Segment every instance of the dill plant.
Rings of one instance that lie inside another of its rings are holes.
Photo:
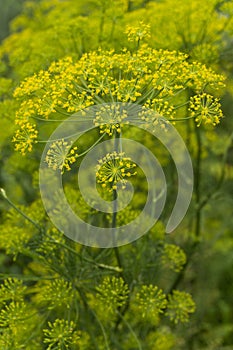
[[[137,103],[164,116],[168,122],[176,123],[178,130],[193,143],[197,158],[196,175],[200,176],[200,154],[203,148],[200,139],[206,130],[219,123],[223,115],[218,98],[224,85],[224,78],[195,59],[209,63],[207,43],[197,43],[197,32],[192,32],[192,38],[181,37],[179,29],[174,32],[174,21],[170,26],[169,35],[161,28],[161,36],[155,34],[169,12],[170,1],[149,4],[145,17],[154,18],[151,13],[164,14],[160,21],[156,17],[150,26],[141,23],[138,27],[134,17],[146,10],[140,8],[144,3],[139,1],[130,6],[125,0],[122,7],[103,1],[94,3],[94,9],[90,17],[82,16],[84,5],[72,6],[75,2],[43,1],[38,4],[28,3],[25,13],[13,22],[13,28],[26,27],[21,33],[16,33],[7,39],[1,49],[3,54],[9,54],[10,64],[21,79],[35,72],[20,83],[14,93],[14,99],[4,101],[1,108],[12,109],[12,115],[16,114],[17,129],[13,139],[15,149],[25,156],[37,156],[54,125],[77,111],[105,102]],[[1,229],[1,247],[15,260],[19,267],[9,278],[3,273],[4,282],[0,291],[1,312],[0,317],[0,343],[3,349],[89,349],[149,349],[163,350],[176,349],[180,341],[179,334],[174,325],[186,323],[195,310],[194,302],[189,292],[177,290],[187,261],[185,252],[178,246],[166,243],[163,223],[159,221],[145,237],[129,246],[113,249],[86,248],[66,239],[51,223],[43,210],[41,201],[37,198],[27,205],[15,206],[4,191],[0,193],[12,208],[4,214]],[[52,144],[47,156],[48,167],[70,176],[71,184],[64,185],[67,195],[76,208],[81,208],[82,215],[88,222],[102,222],[112,225],[112,215],[96,219],[98,215],[83,199],[79,191],[74,191],[75,183],[73,172],[83,154],[96,142],[114,137],[135,135],[149,147],[153,142],[149,136],[145,137],[121,122],[125,115],[114,113],[117,119],[108,118],[104,113],[93,120],[97,131],[90,136],[91,144],[85,140],[71,148],[68,157],[64,158],[64,151],[70,147],[63,139]],[[115,192],[114,171],[111,177],[100,165],[96,163],[101,195],[109,197],[105,190],[106,178],[109,195]],[[120,166],[121,175],[129,170],[138,191],[145,191],[139,174],[134,173],[134,167],[125,150],[125,158]],[[200,22],[197,0],[193,13],[185,2],[180,3],[180,13],[189,12],[202,29],[206,17],[203,13]],[[28,45],[35,28],[36,32],[35,41],[50,42],[43,55],[39,55],[41,49],[40,45],[32,47],[30,52],[21,49]],[[196,221],[192,229],[194,238],[190,250],[192,255],[200,235],[201,227],[197,209]],[[121,50],[117,44],[118,35],[123,36],[119,29],[124,21],[133,23],[126,28],[125,39],[118,40],[127,48]],[[38,30],[30,17],[30,11],[40,19],[48,12],[44,26]],[[141,120],[149,128],[158,127],[158,121],[142,113]],[[128,210],[133,219],[141,208],[140,199],[136,197],[132,207]],[[57,14],[67,19],[61,28],[54,26],[54,19]],[[165,48],[184,49],[196,60],[189,59],[188,55],[176,51],[164,50]],[[127,208],[124,213],[119,213],[118,222],[126,223]],[[98,43],[92,38],[97,22],[99,26]],[[196,205],[200,205],[200,188],[196,187]],[[219,21],[218,34],[225,25],[224,17]],[[59,37],[59,44],[51,50],[55,36]],[[168,287],[163,277],[166,273],[171,276]],[[36,173],[34,179],[35,192],[39,190]],[[211,23],[213,28],[218,18],[214,16]],[[152,44],[155,49],[145,43],[149,37]],[[216,46],[210,44],[212,50],[217,54]],[[117,50],[112,49],[114,38]],[[159,149],[163,159],[164,151]],[[13,46],[18,49],[11,53]],[[69,21],[73,17],[75,23]],[[164,39],[158,43],[159,37]],[[119,160],[115,154],[115,162]]]

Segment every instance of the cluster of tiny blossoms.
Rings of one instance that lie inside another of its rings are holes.
[[[117,309],[122,307],[127,303],[129,291],[128,285],[125,284],[124,280],[120,277],[112,277],[106,276],[102,282],[96,289],[98,293],[97,298],[104,305],[104,309],[114,313],[118,310]]]
[[[16,115],[16,123],[19,127],[15,135],[14,140],[16,149],[24,154],[32,149],[33,143],[40,142],[36,124],[37,120],[42,125],[43,120],[58,121],[70,115],[83,110],[93,105],[108,103],[136,103],[159,112],[164,117],[169,119],[174,117],[176,111],[180,106],[180,95],[185,104],[189,102],[189,98],[185,91],[190,88],[197,94],[205,93],[206,88],[217,89],[223,85],[223,78],[201,64],[187,61],[187,55],[173,51],[153,49],[144,44],[134,53],[124,48],[121,53],[117,53],[113,50],[105,51],[101,49],[83,55],[78,61],[74,61],[71,57],[67,57],[51,64],[47,71],[42,71],[26,79],[15,91],[14,95],[21,103]],[[100,132],[106,132],[111,136],[113,130],[120,130],[119,125],[125,115],[110,111],[109,117],[99,115],[93,118],[93,124],[99,127]],[[195,108],[201,107],[203,99],[195,99]],[[212,124],[217,122],[215,117]]]
[[[72,148],[71,149],[71,144],[63,139],[56,141],[52,144],[47,152],[45,159],[46,163],[47,163],[49,168],[51,168],[55,170],[59,169],[63,174],[64,170],[64,169],[68,170],[72,170],[71,169],[70,165],[74,163],[79,155],[76,152],[77,148],[76,146]]]
[[[24,123],[26,124],[22,124],[19,130],[17,130],[15,136],[13,137],[13,141],[15,144],[15,149],[16,151],[20,151],[22,155],[24,155],[28,152],[32,151],[33,144],[37,142],[38,132],[38,130],[36,130],[36,125],[28,122]]]
[[[142,21],[140,21],[138,26],[127,26],[126,28],[126,32],[128,39],[128,41],[133,42],[139,43],[142,39],[143,40],[147,39],[151,37],[151,33],[150,26],[149,24],[146,24]]]
[[[119,153],[114,152],[108,154],[103,158],[98,161],[98,165],[96,167],[96,175],[97,183],[101,185],[102,188],[106,188],[110,192],[117,189],[120,184],[123,189],[126,187],[126,179],[131,177],[137,174],[136,170],[135,172],[136,165],[131,159],[130,157],[126,157],[124,152]]]
[[[214,98],[210,95],[206,93],[201,93],[203,94],[196,95],[190,98],[190,106],[189,110],[197,123],[199,127],[203,121],[206,124],[210,124],[215,125],[219,123],[221,118],[223,117],[223,113],[221,109],[221,105],[218,98]]]
[[[166,296],[161,289],[160,290],[157,286],[151,285],[143,285],[140,291],[136,295],[136,302],[138,305],[138,307],[142,314],[142,317],[157,322],[160,314],[162,314],[167,305],[167,301]]]
[[[163,265],[167,267],[176,272],[181,272],[186,262],[186,255],[184,251],[179,247],[173,244],[165,244],[164,247],[164,251],[161,260]]]
[[[128,114],[126,110],[119,104],[112,104],[108,105],[105,105],[101,106],[99,111],[96,112],[96,116],[94,120],[95,127],[96,126],[100,128],[100,133],[106,133],[110,136],[112,136],[114,132],[120,133],[123,126],[123,125],[122,121],[127,118]]]
[[[76,347],[74,348],[79,348],[80,331],[75,330],[75,323],[72,321],[68,322],[67,320],[61,319],[56,319],[53,323],[49,322],[48,323],[48,328],[43,330],[44,334],[44,342],[47,346],[47,350],[64,349],[68,349],[73,348],[74,345]]]
[[[192,298],[190,294],[182,291],[174,290],[173,293],[168,296],[168,302],[166,311],[165,315],[169,317],[169,319],[175,323],[176,324],[180,322],[185,323],[189,321],[189,318],[190,314],[194,313],[196,308],[195,303]]]

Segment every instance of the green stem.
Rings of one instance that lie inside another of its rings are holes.
[[[201,201],[201,164],[202,144],[201,139],[200,130],[196,125],[194,120],[195,135],[196,137],[197,150],[196,157],[195,178],[195,182],[194,187],[196,207],[195,216],[195,228],[194,230],[196,238],[200,237],[201,229],[201,209],[200,205]],[[183,269],[177,276],[169,289],[168,293],[171,293],[174,289],[178,288],[177,287],[183,279],[187,268],[199,244],[199,240],[197,239],[193,244],[190,252],[188,255],[187,261],[183,267]],[[191,132],[191,127],[188,123],[188,128],[187,130],[189,135]]]
[[[104,339],[105,341],[106,349],[109,350],[110,350],[107,338],[107,335],[103,326],[101,322],[98,317],[94,311],[90,306],[88,303],[85,293],[77,286],[75,286],[83,302],[85,308],[91,312],[97,321],[97,322],[99,325],[103,334]],[[90,328],[91,337],[96,349],[99,349],[98,345],[96,341],[95,336],[91,330]]]
[[[86,154],[91,150],[103,139],[106,134],[107,133],[103,133],[103,135],[93,144],[92,145],[92,146],[82,153],[77,156],[80,157]]]
[[[205,198],[200,202],[199,209],[201,210],[213,197],[221,187],[224,181],[225,175],[225,167],[227,160],[228,153],[233,139],[233,132],[232,132],[229,138],[228,145],[226,148],[222,158],[222,166],[221,173],[216,185],[215,189],[207,194]]]
[[[118,315],[128,328],[130,332],[133,336],[135,339],[137,343],[138,347],[139,350],[142,350],[142,347],[138,338],[136,334],[130,325],[125,319],[121,313],[117,311],[117,313]]]
[[[34,225],[39,231],[42,231],[42,227],[40,227],[40,225],[32,219],[29,217],[20,209],[10,200],[6,194],[5,190],[1,188],[0,191],[0,193],[2,196],[12,208],[13,208],[23,217],[28,221]]]
[[[115,234],[117,222],[117,191],[115,190],[113,190],[113,210],[111,227],[114,229],[113,237],[114,241],[114,251],[118,265],[122,272],[123,269],[122,266],[122,263],[118,248],[119,247],[115,246],[116,242],[115,241]],[[114,133],[114,140],[115,138],[114,146],[116,153],[119,149],[120,143],[120,138],[117,138],[116,135],[116,130]]]
[[[59,242],[54,239],[49,235],[45,233],[51,240],[51,243],[59,245],[67,250],[72,253],[79,257],[79,258],[96,266],[102,269],[105,269],[117,272],[119,273],[122,272],[122,269],[117,266],[112,266],[100,263],[95,262],[95,261],[85,257],[80,257],[79,253],[75,250],[67,245],[63,243]]]
[[[201,228],[201,209],[200,205],[201,197],[201,163],[202,145],[201,138],[200,129],[196,127],[195,130],[196,139],[197,147],[196,163],[195,174],[195,181],[194,188],[195,194],[196,208],[196,212],[195,231],[195,236],[198,237],[200,236]]]
[[[103,39],[103,33],[105,22],[106,8],[104,3],[103,5],[101,15],[99,28],[99,32],[98,43],[101,43]]]

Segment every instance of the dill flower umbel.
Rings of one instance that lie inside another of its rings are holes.
[[[126,32],[128,39],[128,41],[133,42],[137,42],[137,43],[143,39],[146,39],[151,37],[151,33],[150,30],[151,28],[149,24],[146,24],[142,21],[140,21],[138,26],[127,26],[126,28]]]
[[[124,152],[120,153],[115,152],[109,153],[103,158],[99,160],[99,164],[96,167],[96,175],[97,183],[101,185],[102,188],[106,188],[110,192],[117,189],[119,185],[123,188],[122,189],[126,188],[126,179],[131,177],[137,174],[136,170],[135,172],[136,165],[131,159],[130,157],[126,157]]]
[[[128,116],[127,111],[123,108],[124,104],[123,105],[123,106],[119,104],[110,104],[112,105],[107,105],[101,106],[99,111],[96,112],[96,116],[94,120],[94,124],[95,126],[99,126],[100,130],[100,133],[106,133],[110,136],[112,136],[114,132],[120,133],[121,131],[122,126],[121,122]]]
[[[151,285],[143,285],[141,289],[136,295],[136,303],[142,314],[142,317],[157,322],[159,318],[159,315],[163,313],[165,308],[166,308],[167,303],[166,296],[161,289],[160,290],[157,286]]]
[[[184,121],[187,117],[181,107],[190,103],[190,109],[197,121],[202,120],[216,124],[221,116],[221,110],[218,101],[206,94],[206,89],[210,87],[215,90],[223,86],[223,76],[216,74],[202,64],[195,62],[189,63],[187,54],[166,50],[156,50],[145,45],[138,48],[137,52],[131,52],[124,48],[120,53],[113,50],[105,51],[101,49],[83,54],[79,61],[69,56],[51,64],[49,68],[25,79],[15,90],[14,97],[21,103],[16,114],[16,124],[21,126],[21,130],[16,132],[14,139],[17,150],[24,154],[32,149],[33,143],[37,142],[37,127],[31,123],[32,118],[34,123],[38,123],[38,129],[46,121],[55,122],[63,120],[72,114],[82,111],[85,116],[85,109],[95,105],[101,106],[93,118],[93,124],[98,127],[100,134],[105,133],[109,136],[113,136],[113,132],[120,133],[123,124],[127,124],[127,113],[124,108],[124,104],[129,103],[138,104],[143,107],[150,108],[162,117],[170,120],[179,115]],[[136,38],[141,40],[142,36],[147,34],[148,28],[141,26],[140,30],[143,34],[138,35],[136,29],[132,30]],[[195,96],[190,100],[186,91],[190,87],[200,98],[199,102]],[[152,116],[153,120],[146,121],[149,127],[157,128],[157,120]],[[208,112],[199,111],[202,101],[208,108]],[[62,166],[62,161],[58,168]]]
[[[164,266],[165,266],[176,272],[180,272],[183,268],[186,262],[186,255],[184,251],[179,247],[173,244],[165,244],[164,247],[164,251],[161,259]]]
[[[191,295],[188,293],[176,290],[174,290],[172,294],[168,296],[168,302],[166,311],[165,315],[169,317],[171,321],[172,321],[176,324],[179,322],[185,323],[189,321],[189,314],[194,313],[196,308],[193,300]]]
[[[22,301],[24,296],[25,291],[26,293],[26,288],[21,280],[14,278],[9,278],[3,281],[5,282],[0,286],[0,303],[11,300],[14,301]]]
[[[115,313],[118,308],[123,307],[126,303],[128,299],[129,289],[122,278],[120,277],[112,277],[106,276],[102,282],[96,289],[98,293],[98,298],[101,304],[102,302],[104,306],[104,308],[113,313]]]
[[[197,123],[197,126],[200,126],[203,121],[206,124],[210,124],[214,125],[219,124],[220,120],[223,116],[223,113],[221,109],[221,104],[219,103],[219,99],[212,96],[206,93],[201,93],[203,94],[196,95],[190,98],[190,106],[189,110]]]
[[[48,322],[48,328],[43,330],[44,332],[44,343],[47,344],[47,349],[49,350],[62,349],[69,349],[74,347],[71,347],[75,345],[75,348],[79,348],[78,341],[79,343],[80,336],[80,332],[75,330],[75,324],[73,321],[69,321],[62,319],[56,319],[54,323]]]
[[[77,148],[76,146],[72,148],[71,149],[71,144],[63,139],[54,142],[50,147],[45,158],[46,163],[47,163],[49,168],[51,168],[55,170],[59,169],[62,173],[66,170],[71,170],[70,164],[71,166],[76,160],[78,156],[76,152]]]
[[[13,141],[15,144],[15,149],[16,151],[20,151],[21,154],[25,156],[26,152],[31,152],[33,144],[37,142],[38,131],[36,129],[36,125],[28,122],[26,124],[22,124],[19,130],[17,130],[15,136],[13,137]]]
[[[36,296],[36,300],[40,303],[47,305],[48,309],[51,310],[58,307],[66,306],[66,308],[70,308],[71,301],[74,296],[74,291],[73,291],[71,283],[68,282],[61,278],[59,278],[54,280],[38,283],[37,287],[39,288],[40,287],[42,291],[44,292]]]

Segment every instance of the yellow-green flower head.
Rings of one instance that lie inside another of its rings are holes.
[[[42,289],[44,293],[36,295],[35,299],[38,303],[39,304],[47,305],[47,308],[51,310],[58,307],[63,307],[70,308],[71,302],[72,302],[72,298],[74,298],[74,291],[73,291],[71,283],[61,278],[59,278],[54,280],[38,283],[37,288],[41,287],[41,291]]]
[[[53,323],[49,322],[48,323],[48,328],[43,330],[44,334],[44,338],[43,342],[48,345],[47,346],[47,350],[64,349],[69,349],[74,347],[72,346],[78,347],[81,332],[74,329],[77,327],[73,321],[69,321],[62,319],[56,319]]]
[[[212,96],[206,93],[201,93],[203,94],[196,95],[190,98],[190,106],[189,110],[197,123],[199,127],[203,121],[206,124],[210,124],[214,125],[219,124],[220,120],[223,116],[223,113],[221,109],[221,104],[219,103],[219,99]]]
[[[150,38],[151,36],[151,28],[149,24],[146,24],[142,21],[140,21],[138,26],[127,26],[126,28],[126,32],[128,39],[128,41],[133,42],[138,42],[144,39]]]
[[[114,132],[120,133],[123,125],[123,124],[120,123],[128,116],[127,111],[122,108],[122,105],[116,104],[113,104],[109,105],[105,105],[101,106],[99,111],[96,112],[96,116],[94,120],[94,125],[99,127],[100,129],[100,133],[106,133],[110,136],[112,136]]]
[[[0,287],[0,303],[11,300],[14,301],[22,301],[25,293],[26,292],[26,288],[23,284],[22,281],[15,278],[7,278],[9,279],[5,279],[3,284]]]
[[[180,322],[184,323],[189,321],[189,316],[190,314],[195,312],[196,307],[191,295],[188,293],[176,290],[174,290],[171,295],[168,296],[168,302],[166,311],[165,315],[169,317],[171,321],[173,321],[176,325],[179,321]]]
[[[96,167],[96,177],[97,183],[101,185],[102,188],[106,188],[110,192],[117,189],[120,185],[123,190],[126,186],[127,179],[137,174],[136,170],[135,172],[136,165],[131,159],[130,157],[126,157],[124,152],[118,153],[114,152],[108,154],[103,158],[98,161],[98,165]]]
[[[1,309],[0,314],[0,327],[2,328],[11,326],[12,328],[16,327],[16,328],[23,324],[26,319],[29,315],[28,309],[26,303],[22,301],[11,301],[10,303],[5,305],[5,307]]]
[[[16,151],[20,151],[23,156],[27,153],[25,152],[31,152],[33,144],[37,142],[38,132],[36,129],[36,125],[28,122],[25,122],[27,123],[21,125],[20,129],[17,130],[14,137],[13,136],[13,141],[15,144],[15,149]]]
[[[62,173],[66,170],[71,170],[70,164],[71,166],[76,160],[78,156],[76,152],[77,148],[76,146],[72,148],[71,149],[71,145],[68,141],[64,141],[64,139],[54,141],[47,152],[45,159],[46,163],[47,163],[49,168],[51,168],[55,170],[59,169]]]
[[[167,267],[171,269],[176,272],[180,272],[183,268],[186,262],[186,255],[184,251],[179,247],[173,244],[165,244],[164,247],[164,251],[161,259],[163,264]]]
[[[116,277],[114,276],[112,277],[106,276],[102,282],[96,289],[98,293],[98,297],[99,301],[103,304],[106,310],[109,311],[114,314],[117,310],[119,308],[123,307],[126,303],[128,299],[129,290],[128,285],[125,284],[124,280],[120,277]]]
[[[217,46],[216,46],[211,43],[205,43],[195,46],[191,53],[191,58],[199,62],[208,63],[215,63],[217,62],[219,58],[219,54]]]
[[[143,285],[141,289],[136,295],[136,302],[138,306],[138,307],[142,313],[142,317],[157,323],[158,319],[159,319],[159,315],[163,313],[165,308],[166,308],[167,303],[166,296],[161,289],[154,285]]]

